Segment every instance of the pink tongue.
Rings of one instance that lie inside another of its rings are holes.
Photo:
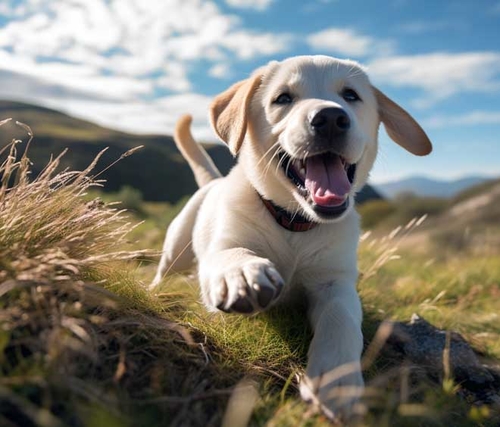
[[[339,156],[321,155],[309,157],[306,161],[306,174],[305,185],[317,205],[331,207],[341,205],[345,201],[347,193],[349,193],[351,186],[346,173]]]

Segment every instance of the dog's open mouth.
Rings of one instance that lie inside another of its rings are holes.
[[[280,163],[286,175],[296,186],[299,192],[311,205],[316,212],[326,216],[336,216],[344,212],[348,206],[348,198],[354,178],[356,170],[356,165],[348,163],[344,158],[336,154],[329,152],[308,157],[305,159],[293,159],[286,153],[283,150],[280,154]]]

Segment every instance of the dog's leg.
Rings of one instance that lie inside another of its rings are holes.
[[[148,289],[152,289],[158,285],[167,273],[177,271],[183,271],[192,267],[194,259],[194,255],[191,243],[192,232],[196,219],[197,213],[203,201],[210,186],[205,186],[199,190],[193,196],[179,214],[172,222],[168,228],[164,242],[161,259],[154,279]]]
[[[219,251],[203,257],[199,266],[199,277],[203,300],[208,309],[213,310],[218,309],[227,312],[251,313],[257,311],[261,311],[267,308],[277,299],[284,285],[284,281],[274,265],[270,260],[258,256],[250,250],[242,248],[233,248]]]
[[[300,385],[300,391],[304,400],[316,402],[330,418],[348,418],[352,413],[355,405],[362,393],[364,385],[361,370],[360,358],[363,346],[363,340],[361,328],[362,316],[361,305],[353,280],[318,286],[316,289],[308,289],[311,307],[310,318],[314,335],[308,352],[308,363],[305,375]]]

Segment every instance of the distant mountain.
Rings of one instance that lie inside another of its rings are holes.
[[[14,138],[27,141],[26,131],[12,123],[17,120],[30,126],[35,137],[29,149],[29,156],[33,164],[32,170],[34,176],[40,173],[51,157],[60,154],[65,148],[69,149],[61,163],[63,168],[82,170],[86,168],[100,151],[108,147],[95,169],[97,173],[116,161],[124,152],[143,144],[144,148],[125,158],[98,176],[106,181],[103,191],[116,191],[125,185],[141,190],[144,200],[176,202],[185,196],[193,193],[197,187],[190,169],[178,151],[171,136],[153,135],[134,135],[106,128],[47,108],[16,102],[0,101],[0,121],[6,118],[13,118],[12,122],[0,127],[0,149]],[[205,147],[222,173],[226,174],[235,163],[227,147],[217,144],[204,144]],[[367,186],[358,195],[358,203],[381,197],[373,188]],[[26,144],[18,144],[18,152],[22,153]]]
[[[384,197],[393,198],[402,193],[412,193],[418,196],[432,197],[449,198],[453,197],[462,191],[468,188],[482,183],[492,178],[481,176],[470,176],[455,180],[440,180],[427,178],[427,177],[416,176],[396,181],[380,184],[373,185]]]
[[[102,127],[47,108],[10,101],[0,101],[0,120],[10,117],[14,120],[0,128],[0,148],[14,137],[26,141],[26,131],[15,125],[14,119],[30,126],[35,137],[29,149],[29,156],[34,165],[32,169],[35,176],[42,170],[51,156],[56,156],[66,148],[70,149],[62,159],[62,166],[77,170],[85,169],[100,151],[108,147],[95,169],[97,173],[116,161],[125,152],[140,145],[145,145],[142,149],[118,162],[98,177],[107,181],[103,189],[107,191],[116,191],[126,185],[141,190],[144,200],[176,202],[185,196],[194,192],[197,187],[190,169],[176,148],[172,137],[159,135],[134,135]],[[212,144],[205,147],[223,173],[227,173],[235,161],[225,146]],[[18,150],[23,151],[26,144],[18,144]]]
[[[373,186],[366,184],[361,190],[361,191],[356,194],[356,203],[359,205],[372,200],[379,200],[384,198]]]

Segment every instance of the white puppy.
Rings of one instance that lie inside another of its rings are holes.
[[[330,417],[348,416],[363,387],[360,360],[363,344],[361,328],[362,314],[360,301],[356,291],[357,269],[356,255],[360,229],[358,216],[354,209],[354,195],[365,183],[376,156],[379,124],[383,122],[390,137],[413,154],[426,156],[431,150],[431,143],[422,129],[409,114],[371,85],[365,71],[357,63],[324,56],[304,56],[271,63],[257,70],[249,79],[239,82],[215,98],[210,109],[211,122],[216,133],[238,157],[237,165],[223,178],[200,146],[194,142],[189,131],[190,117],[181,118],[176,129],[176,142],[192,168],[200,188],[169,227],[160,264],[152,286],[158,284],[167,272],[189,269],[197,259],[202,298],[208,309],[228,312],[251,313],[264,310],[277,302],[286,303],[290,295],[300,291],[307,296],[310,322],[314,334],[310,346],[307,368],[300,386],[303,399],[316,401]]]

